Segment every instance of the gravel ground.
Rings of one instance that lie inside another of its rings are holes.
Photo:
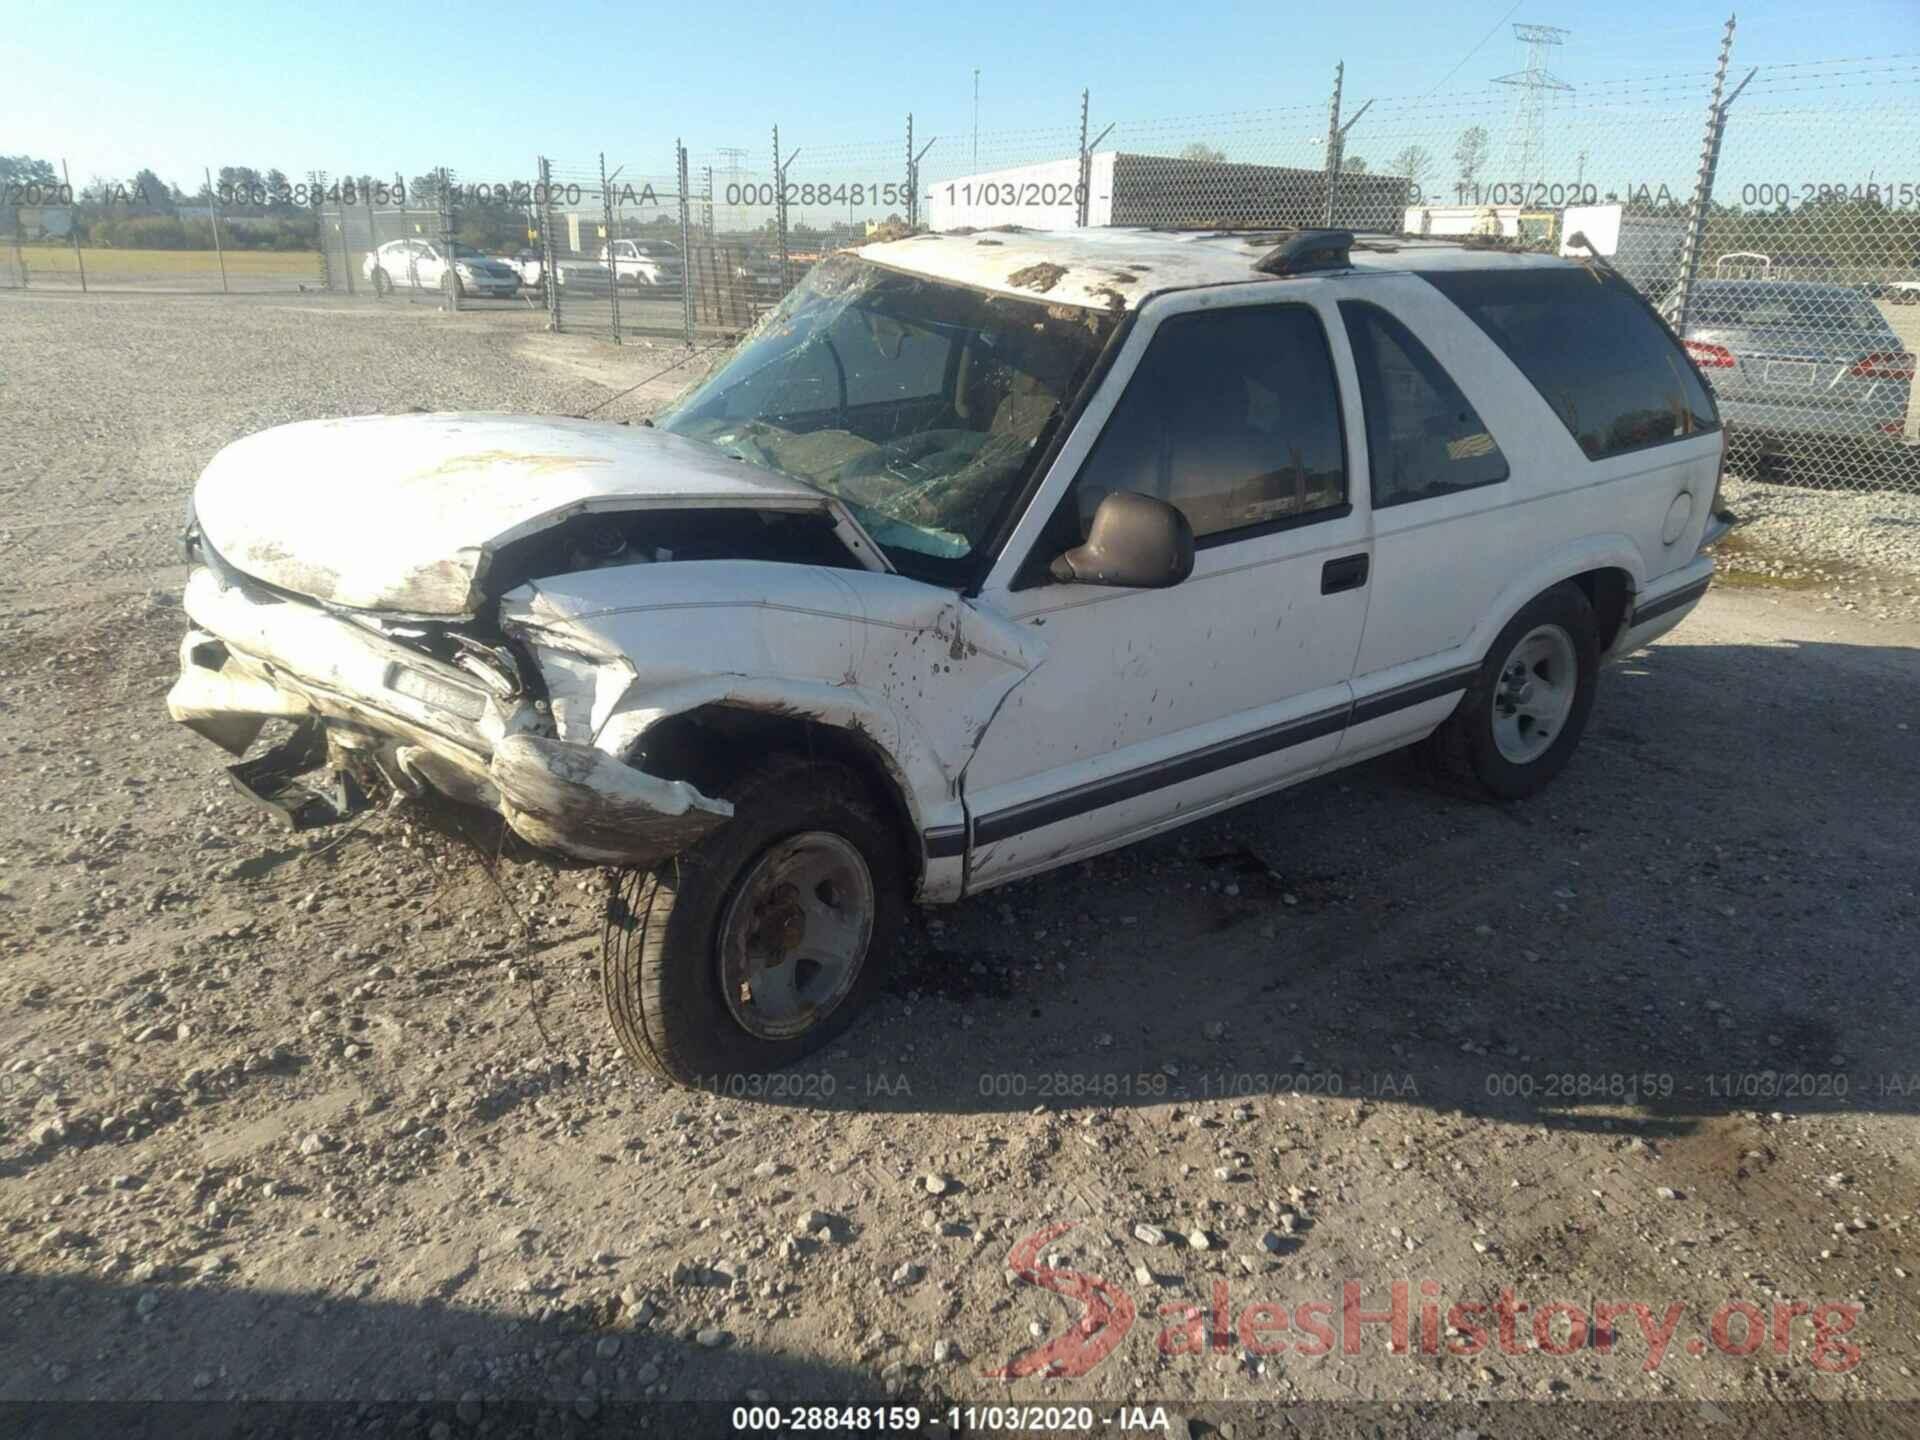
[[[1920,1401],[1920,986],[1912,968],[1920,842],[1920,623],[1850,611],[1856,591],[1719,588],[1670,639],[1609,673],[1583,750],[1551,792],[1499,810],[1433,794],[1393,758],[1298,788],[1122,853],[913,918],[906,953],[874,1013],[817,1063],[753,1095],[671,1091],[635,1076],[617,1055],[600,1012],[596,976],[601,875],[496,856],[491,833],[407,808],[373,810],[352,826],[290,838],[218,783],[220,756],[165,718],[180,626],[171,536],[189,484],[212,453],[259,427],[310,416],[414,406],[577,411],[669,364],[673,354],[540,335],[518,320],[320,303],[0,296],[0,740],[15,803],[0,813],[0,1400],[384,1400],[400,1408],[337,1415],[341,1427],[439,1435],[658,1417],[655,1429],[695,1434],[694,1420],[658,1406],[862,1394],[925,1402],[1166,1405],[1166,1433],[1275,1434],[1283,1410],[1294,1401],[1368,1401],[1392,1408],[1284,1412],[1287,1427],[1330,1416],[1344,1434],[1676,1432],[1711,1421],[1742,1434],[1813,1423],[1783,1401]],[[1126,1333],[1083,1374],[992,1373],[1053,1338]],[[1326,1303],[1334,1353],[1261,1352],[1279,1307]],[[1375,1324],[1341,1335],[1345,1285],[1372,1311],[1409,1286],[1412,1353]],[[1574,1346],[1567,1330],[1531,1328],[1545,1305],[1639,1302]],[[1445,1328],[1453,1304],[1530,1305],[1504,1341]],[[1718,1306],[1755,1306],[1766,1344],[1711,1343]],[[606,408],[630,417],[674,385],[670,377]]]
[[[1799,488],[1729,475],[1723,485],[1723,501],[1741,520],[1720,558],[1734,571],[1764,580],[1818,590],[1837,601],[1874,614],[1920,614],[1920,491]]]

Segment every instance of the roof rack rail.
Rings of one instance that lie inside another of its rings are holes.
[[[1295,232],[1252,266],[1256,272],[1277,276],[1288,276],[1311,272],[1351,268],[1349,251],[1354,242],[1353,231],[1342,229],[1303,229]]]

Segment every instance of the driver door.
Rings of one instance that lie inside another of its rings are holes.
[[[1116,846],[1313,774],[1336,752],[1350,710],[1350,682],[1366,612],[1372,544],[1356,423],[1361,405],[1344,334],[1330,305],[1290,299],[1312,282],[1290,282],[1287,303],[1224,303],[1215,291],[1187,292],[1153,304],[1066,446],[977,602],[1033,628],[1047,656],[1010,694],[989,724],[963,777],[970,828],[969,891]],[[1154,495],[1185,511],[1197,537],[1193,575],[1168,589],[1122,589],[1052,581],[1045,561],[1081,541],[1101,497],[1119,489]]]

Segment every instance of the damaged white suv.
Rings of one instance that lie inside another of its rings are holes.
[[[371,785],[490,808],[533,845],[615,869],[604,982],[612,1022],[631,1057],[676,1080],[759,1071],[789,1063],[844,1026],[880,972],[908,901],[942,902],[1077,860],[1396,747],[1422,742],[1438,765],[1504,799],[1528,795],[1564,766],[1586,723],[1601,658],[1633,650],[1677,623],[1707,588],[1723,440],[1710,390],[1653,311],[1606,268],[1449,242],[1351,238],[1346,233],[1009,232],[918,235],[829,259],[655,427],[473,414],[375,417],[293,424],[239,441],[214,458],[196,488],[181,675],[168,701],[175,719],[242,756],[270,718],[294,722],[292,739],[232,769],[244,788],[304,821],[336,814]],[[309,768],[335,777],[332,801],[294,786]]]

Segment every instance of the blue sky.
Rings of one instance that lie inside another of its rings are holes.
[[[264,2],[243,7],[17,4],[0,32],[0,151],[70,159],[75,183],[146,167],[192,190],[206,164],[412,175],[442,162],[469,178],[525,178],[538,151],[585,166],[602,150],[632,173],[665,173],[678,134],[699,154],[739,145],[761,170],[772,124],[813,160],[838,155],[853,172],[890,161],[910,109],[922,135],[940,133],[946,175],[959,171],[972,120],[972,68],[980,66],[983,159],[1041,158],[1075,125],[1080,87],[1092,87],[1094,125],[1298,105],[1298,142],[1309,144],[1335,59],[1345,58],[1350,107],[1368,96],[1490,96],[1489,80],[1524,63],[1508,19],[1574,28],[1554,68],[1583,95],[1591,81],[1628,95],[1634,77],[1709,72],[1725,7],[1667,0],[1617,0],[1599,8],[1540,0],[1298,7],[1233,4],[985,3],[923,7],[756,0],[721,7],[473,0],[452,7]],[[1839,0],[1827,10],[1796,0],[1766,0],[1741,14],[1736,67],[1920,51],[1920,7],[1912,0]],[[1166,139],[1213,138],[1206,122],[1166,132]],[[1376,132],[1372,145],[1394,147],[1399,135]]]

